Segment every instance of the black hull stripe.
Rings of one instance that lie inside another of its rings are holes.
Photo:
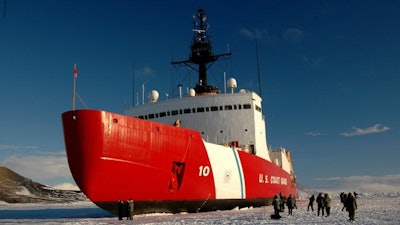
[[[273,202],[271,198],[262,198],[260,199],[234,199],[212,200],[206,200],[176,201],[142,201],[134,202],[134,214],[136,215],[140,214],[159,213],[177,213],[184,212],[193,213],[210,211],[223,210],[230,210],[236,207],[242,208],[247,207],[259,207],[269,205]],[[95,202],[95,204],[107,211],[111,212],[113,214],[118,215],[118,207],[117,202]],[[124,198],[123,201],[127,201]]]

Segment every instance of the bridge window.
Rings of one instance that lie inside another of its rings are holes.
[[[232,110],[232,105],[225,105],[224,108],[226,110]]]
[[[251,109],[251,104],[244,104],[243,107],[243,109]]]

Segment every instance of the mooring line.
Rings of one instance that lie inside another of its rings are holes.
[[[201,209],[206,203],[208,201],[211,194],[209,193],[207,198],[203,203],[197,210],[196,212],[198,213]]]

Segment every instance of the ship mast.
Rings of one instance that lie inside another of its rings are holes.
[[[211,43],[207,35],[208,25],[205,21],[207,20],[204,9],[198,9],[197,13],[194,17],[193,26],[193,36],[191,48],[191,54],[188,60],[171,62],[173,66],[183,64],[197,71],[198,73],[198,82],[195,87],[196,95],[200,95],[216,93],[220,92],[219,88],[214,86],[208,85],[207,78],[207,71],[210,66],[220,58],[227,57],[231,55],[231,53],[229,53],[214,55],[212,53],[212,48]],[[197,69],[194,65],[198,65]]]

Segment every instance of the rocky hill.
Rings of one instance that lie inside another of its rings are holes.
[[[87,200],[86,196],[82,193],[77,191],[59,190],[49,187],[33,181],[30,179],[24,177],[5,167],[0,166],[0,200],[9,203],[62,203],[80,201],[85,201]]]

